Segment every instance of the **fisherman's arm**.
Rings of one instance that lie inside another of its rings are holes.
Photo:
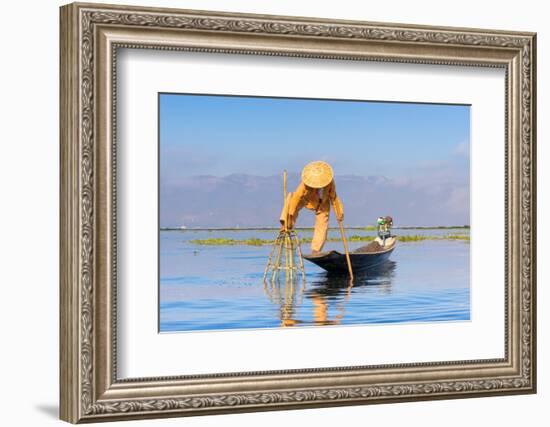
[[[333,202],[333,205],[335,212],[338,221],[343,221],[344,217],[344,209],[343,204],[338,196],[336,196]]]
[[[343,204],[341,200],[338,196],[336,192],[336,188],[333,180],[330,185],[331,185],[331,187],[329,193],[329,197],[331,201],[331,203],[335,212],[336,217],[338,221],[343,221],[344,215],[344,209]]]
[[[306,192],[305,185],[302,183],[300,183],[294,192],[290,193],[288,199],[287,222],[287,228],[291,229],[294,227],[299,210],[303,207],[302,201],[305,196]]]

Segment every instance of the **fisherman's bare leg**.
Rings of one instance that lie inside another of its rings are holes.
[[[312,253],[321,251],[323,247],[326,240],[327,236],[329,221],[330,206],[328,204],[317,211],[316,212],[316,216],[314,232],[312,240],[311,247]]]

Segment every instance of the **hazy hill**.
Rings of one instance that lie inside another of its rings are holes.
[[[241,174],[233,174],[225,177],[205,176],[196,176],[188,177],[172,182],[163,182],[161,188],[160,222],[162,227],[185,225],[189,227],[231,227],[276,226],[282,205],[282,176],[256,176]],[[339,176],[336,181],[337,191],[344,204],[346,225],[364,225],[374,223],[378,215],[393,215],[396,225],[458,225],[469,224],[469,192],[468,183],[460,183],[442,178],[426,180],[393,180],[380,176]],[[299,225],[313,225],[313,214],[309,211],[303,210],[300,215]],[[288,191],[293,191],[299,181],[299,174],[293,173],[288,176]]]

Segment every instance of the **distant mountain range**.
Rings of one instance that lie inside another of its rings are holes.
[[[234,174],[223,177],[209,176],[192,176],[169,182],[161,180],[160,205],[160,227],[244,227],[277,226],[283,199],[282,176],[257,176],[242,174]],[[349,226],[374,224],[379,215],[392,215],[395,225],[416,225],[420,226],[439,225],[466,225],[470,223],[469,210],[469,184],[444,179],[432,180],[403,180],[389,179],[383,176],[358,176],[350,175],[336,177],[336,190],[344,204],[345,224]],[[298,226],[313,226],[313,213],[304,209],[300,214]],[[288,174],[288,191],[293,191],[299,182],[299,173]],[[335,222],[332,214],[331,221]]]

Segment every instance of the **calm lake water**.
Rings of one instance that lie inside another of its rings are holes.
[[[462,321],[470,319],[469,243],[463,241],[433,240],[398,244],[387,264],[374,274],[357,278],[350,289],[346,280],[330,277],[320,268],[305,260],[306,278],[305,288],[299,283],[291,287],[282,282],[280,286],[264,287],[263,272],[272,246],[209,246],[192,244],[190,240],[212,238],[244,239],[251,238],[272,239],[277,235],[275,230],[209,231],[160,231],[160,332],[256,328],[271,328],[283,326],[341,325],[410,322]],[[394,230],[397,235],[416,234],[438,235],[453,234],[467,234],[468,230],[417,230]],[[342,252],[342,242],[328,242],[323,250],[335,249]],[[348,230],[347,235],[373,235],[376,233],[359,230]],[[350,251],[367,243],[350,242]],[[311,231],[299,231],[300,237],[311,237]],[[338,237],[338,230],[329,230],[329,237]],[[302,244],[303,253],[310,253],[309,244]]]

